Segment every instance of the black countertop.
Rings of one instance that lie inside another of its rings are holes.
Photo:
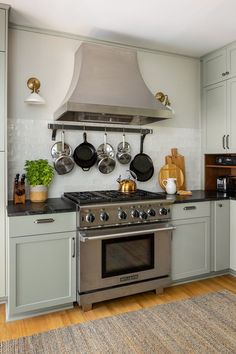
[[[191,196],[184,196],[174,195],[173,197],[175,201],[175,203],[183,203],[207,201],[212,201],[228,199],[236,199],[236,193],[231,194],[214,191],[197,190],[193,190]]]
[[[46,202],[42,203],[31,203],[28,199],[25,204],[18,204],[14,205],[12,201],[9,201],[7,209],[8,213],[8,216],[20,216],[29,215],[46,214],[53,213],[72,212],[76,211],[76,207],[74,203],[60,198],[49,198]],[[175,198],[174,199],[174,203],[187,203],[196,202],[211,201],[228,199],[232,199],[236,200],[236,193],[232,194],[222,193],[215,191],[193,190],[191,196],[187,196],[171,195],[171,199]],[[162,196],[167,196],[164,192]]]
[[[9,200],[7,209],[8,213],[8,216],[16,216],[33,215],[44,214],[55,213],[72,212],[76,211],[76,207],[74,203],[63,199],[61,198],[49,198],[46,202],[40,203],[31,203],[28,199],[25,204],[18,204],[14,205],[12,201],[10,201]]]

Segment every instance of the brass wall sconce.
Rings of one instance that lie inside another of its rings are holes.
[[[29,79],[28,79],[27,83],[27,87],[32,91],[30,95],[25,99],[25,102],[29,104],[45,104],[45,99],[39,94],[40,82],[37,78],[33,77]]]
[[[174,111],[172,107],[171,106],[170,99],[169,101],[168,95],[167,95],[162,92],[158,92],[155,94],[155,98],[157,99],[164,105],[172,111],[173,114],[174,112]]]

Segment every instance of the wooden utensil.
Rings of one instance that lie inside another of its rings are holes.
[[[168,178],[176,178],[176,186],[177,192],[179,189],[183,189],[182,186],[184,182],[184,176],[182,170],[177,166],[174,164],[168,163],[162,167],[159,172],[159,178],[158,176],[160,186],[165,190],[165,186],[163,182],[163,180],[167,179]]]
[[[178,154],[178,149],[176,148],[172,148],[171,151],[171,155],[166,156],[165,158],[166,164],[170,163],[174,164],[181,169],[183,173],[184,179],[183,185],[181,187],[182,190],[186,190],[186,182],[185,167],[185,163],[184,156],[180,154]]]

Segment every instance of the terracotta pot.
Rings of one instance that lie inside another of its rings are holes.
[[[33,202],[43,202],[47,200],[48,198],[48,187],[43,185],[37,185],[35,186],[30,186],[30,201]]]

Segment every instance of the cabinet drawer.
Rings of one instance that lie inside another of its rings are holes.
[[[172,215],[172,219],[174,220],[191,218],[198,217],[210,216],[210,202],[199,202],[195,203],[182,203],[173,205]]]
[[[70,231],[76,231],[76,215],[75,211],[70,213],[46,214],[25,216],[9,217],[9,237],[24,236],[42,234]]]

